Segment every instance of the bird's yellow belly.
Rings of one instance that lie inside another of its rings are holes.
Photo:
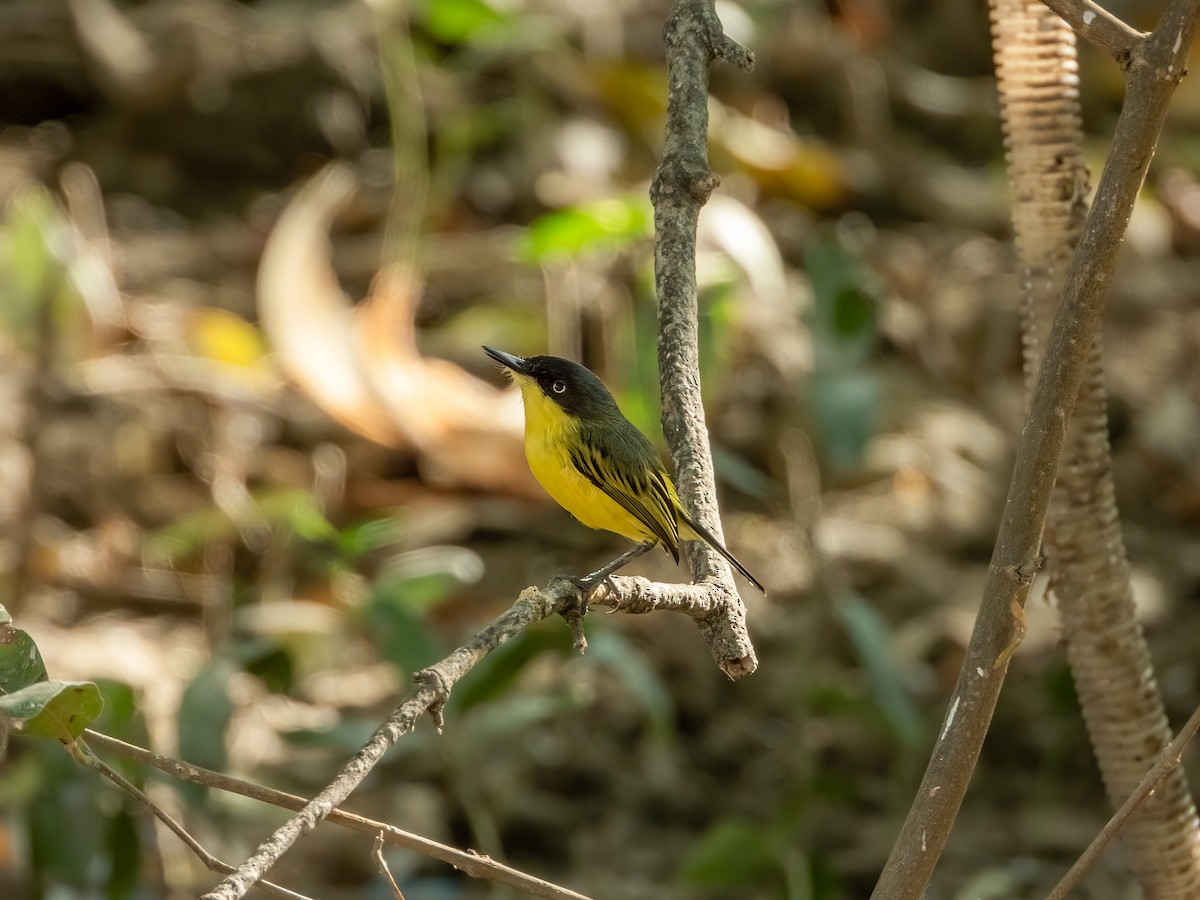
[[[528,408],[525,441],[525,450],[532,473],[549,495],[581,523],[595,529],[611,531],[636,542],[649,543],[656,542],[658,538],[637,519],[580,473],[570,461],[566,436],[563,431],[571,426],[564,422],[562,428],[531,427]]]

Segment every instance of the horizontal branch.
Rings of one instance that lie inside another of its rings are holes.
[[[1147,36],[1128,25],[1122,20],[1090,0],[1041,0],[1045,5],[1059,15],[1078,35],[1114,58],[1123,69],[1127,68],[1133,57],[1134,51]]]
[[[369,836],[381,835],[386,843],[444,862],[472,877],[488,880],[552,900],[589,900],[586,896],[537,878],[481,855],[457,849],[369,818],[335,809],[327,819],[332,823]],[[302,810],[308,801],[302,797],[243,780],[168,757],[88,729],[84,734],[89,745],[159,770],[179,780],[214,788],[294,811]]]
[[[334,781],[300,809],[299,813],[279,828],[237,870],[203,896],[203,900],[233,900],[242,896],[300,837],[309,832],[347,798],[397,740],[411,730],[422,715],[429,713],[439,731],[443,728],[442,711],[454,686],[487,654],[535,622],[560,614],[570,626],[574,645],[581,650],[586,646],[582,629],[581,597],[577,586],[568,579],[554,579],[547,588],[527,587],[514,604],[445,659],[413,675],[414,688],[344,768]],[[737,678],[737,666],[743,657],[740,644],[729,636],[727,599],[721,584],[678,585],[654,583],[639,577],[612,577],[595,591],[591,602],[629,613],[643,613],[658,609],[681,611],[695,621],[722,670]],[[571,893],[543,894],[552,897],[579,897]],[[520,887],[530,891],[528,882]]]
[[[158,819],[190,849],[208,870],[227,874],[234,871],[233,867],[214,856],[178,822],[139,788],[94,755],[89,747],[81,741],[68,746],[68,750],[75,759],[93,768],[134,799]],[[263,891],[284,900],[310,900],[305,896],[263,879],[256,885]],[[104,736],[88,730],[87,735],[103,738]]]

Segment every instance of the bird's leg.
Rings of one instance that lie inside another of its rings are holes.
[[[605,581],[615,572],[652,549],[656,543],[639,543],[609,563],[583,577],[560,575],[555,580],[564,579],[569,581],[580,590],[582,604],[585,612],[591,594],[596,587]]]
[[[641,543],[635,545],[619,557],[597,570],[583,577],[582,581],[590,586],[588,590],[603,582],[612,574],[634,560],[645,554],[654,547],[655,543]]]

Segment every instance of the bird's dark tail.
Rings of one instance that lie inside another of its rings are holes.
[[[715,550],[737,571],[762,593],[766,595],[766,589],[758,579],[748,571],[746,567],[707,530],[690,517],[680,511],[681,518],[696,534],[700,538]]]

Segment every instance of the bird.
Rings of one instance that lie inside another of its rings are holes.
[[[650,441],[623,415],[610,391],[590,369],[568,359],[544,355],[525,358],[483,345],[484,352],[506,369],[521,389],[525,418],[524,450],[533,475],[551,497],[585,527],[613,532],[635,543],[633,548],[607,565],[576,581],[586,595],[615,571],[660,543],[678,563],[680,540],[693,540],[707,543],[764,595],[765,587],[729,550],[684,509],[672,480]]]

